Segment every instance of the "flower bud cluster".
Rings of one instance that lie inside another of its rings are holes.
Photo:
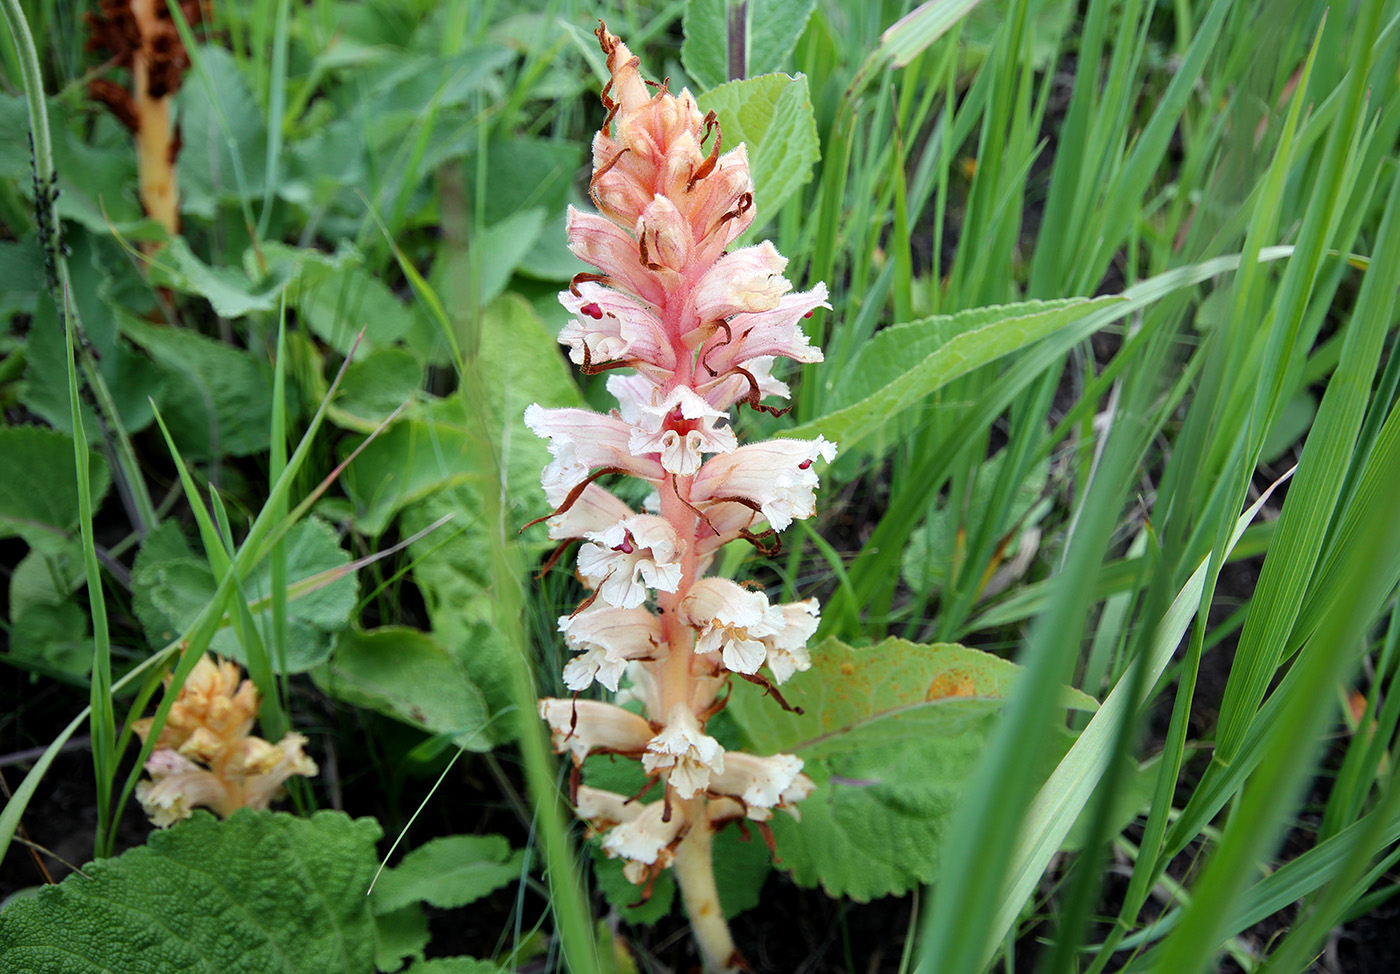
[[[261,703],[251,680],[240,680],[238,664],[203,656],[188,676],[175,701],[145,766],[152,780],[139,782],[135,793],[155,826],[166,827],[188,816],[195,807],[206,806],[225,817],[240,807],[265,809],[291,775],[313,776],[319,768],[302,750],[307,738],[292,732],[275,745],[250,734]],[[150,734],[152,719],[139,720],[133,728],[144,742]]]
[[[599,213],[568,210],[567,230],[570,249],[599,272],[579,274],[559,299],[573,317],[558,338],[586,374],[614,370],[605,384],[619,405],[607,415],[580,409],[527,408],[525,424],[548,442],[552,460],[542,475],[550,539],[578,543],[577,573],[592,594],[558,625],[573,655],[562,676],[576,694],[597,683],[616,693],[625,675],[646,716],[592,699],[545,699],[539,704],[557,751],[570,755],[577,769],[589,755],[604,753],[637,758],[648,776],[665,784],[664,800],[649,802],[575,785],[575,805],[633,882],[650,885],[690,830],[742,819],[762,824],[811,792],[799,758],[791,755],[756,756],[726,750],[705,730],[731,674],[773,689],[811,664],[806,645],[819,624],[816,600],[773,605],[764,593],[705,573],[721,547],[741,537],[770,552],[776,532],[815,512],[816,461],[833,459],[836,447],[821,437],[739,445],[728,412],[740,404],[779,415],[764,399],[788,397],[788,387],[771,374],[778,356],[805,363],[822,361],[799,324],[828,303],[825,284],[797,294],[783,274],[787,262],[769,242],[728,250],[753,220],[753,187],[744,145],[722,153],[718,119],[700,111],[692,95],[645,83],[630,50],[601,24],[597,32],[612,77],[602,93],[608,117],[594,141],[590,193]],[[595,482],[618,473],[641,479],[655,491],[639,512]]]

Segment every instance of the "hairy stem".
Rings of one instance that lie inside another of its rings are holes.
[[[712,832],[708,824],[705,798],[699,797],[685,802],[686,821],[695,823],[676,850],[673,868],[687,914],[707,972],[714,974],[729,974],[738,970],[738,954],[718,897],[712,861]]]

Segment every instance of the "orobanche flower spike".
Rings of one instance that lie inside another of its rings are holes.
[[[788,396],[788,388],[770,374],[776,356],[806,363],[822,361],[799,324],[818,308],[829,308],[825,284],[797,294],[783,275],[786,261],[769,242],[728,250],[754,218],[753,185],[743,144],[721,153],[721,131],[715,113],[702,114],[692,96],[643,81],[637,57],[601,24],[596,32],[612,75],[601,96],[608,115],[594,142],[590,194],[599,214],[568,210],[569,247],[598,272],[579,274],[559,299],[573,317],[559,338],[586,374],[623,368],[606,382],[619,407],[606,416],[579,409],[528,408],[524,422],[548,443],[553,458],[541,480],[553,511],[547,518],[551,540],[580,543],[576,570],[593,594],[558,626],[574,656],[564,670],[564,683],[576,693],[597,683],[615,692],[625,677],[645,716],[597,700],[545,699],[539,705],[558,752],[570,754],[576,770],[573,801],[609,855],[626,860],[625,874],[647,894],[661,870],[673,866],[707,969],[726,972],[741,965],[718,902],[710,854],[712,832],[729,821],[753,822],[773,845],[766,824],[776,808],[792,812],[813,787],[796,756],[729,753],[705,730],[732,673],[765,687],[785,707],[775,686],[812,665],[805,646],[819,623],[816,600],[783,605],[729,580],[703,576],[720,547],[741,537],[770,553],[776,532],[815,512],[816,460],[831,461],[837,448],[822,438],[738,445],[728,411],[739,404],[776,414],[786,411],[763,401]],[[665,796],[651,803],[578,785],[577,768],[597,752],[636,758]],[[616,473],[641,478],[655,489],[648,511],[637,512],[594,481]]]

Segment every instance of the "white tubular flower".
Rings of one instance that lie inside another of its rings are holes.
[[[545,698],[539,701],[539,713],[550,727],[554,749],[558,753],[568,752],[577,766],[591,753],[600,752],[637,755],[645,750],[653,734],[650,724],[643,718],[619,707],[598,701]]]
[[[678,386],[658,403],[643,406],[640,420],[629,439],[629,448],[637,456],[659,454],[662,467],[673,474],[689,476],[700,470],[703,453],[729,453],[737,446],[736,436],[728,424],[728,414],[711,406],[705,399],[688,387]]]
[[[764,642],[767,648],[766,661],[775,684],[782,684],[796,672],[808,670],[811,666],[811,659],[807,649],[807,642],[816,632],[819,622],[819,604],[816,598],[778,606],[784,617],[785,625],[781,631],[772,637],[765,637]]]
[[[247,757],[245,765],[251,772],[243,781],[244,806],[255,809],[266,809],[271,801],[281,794],[285,782],[294,775],[315,776],[319,770],[314,761],[302,752],[308,738],[298,733],[287,733],[276,746],[259,741],[265,746]]]
[[[725,751],[715,739],[704,734],[698,720],[688,707],[678,703],[671,709],[666,726],[648,742],[642,759],[644,769],[650,774],[669,772],[667,781],[681,799],[689,799],[706,788],[712,774],[723,773]]]
[[[577,815],[589,823],[593,829],[600,832],[634,819],[649,806],[617,793],[588,786],[580,786],[577,790],[575,808]]]
[[[227,785],[216,775],[172,749],[160,748],[153,751],[147,761],[146,768],[152,779],[137,783],[135,794],[152,823],[158,827],[164,828],[188,817],[195,807],[206,806],[219,810],[226,805],[229,797]]]
[[[815,512],[815,490],[820,481],[812,467],[817,458],[830,462],[836,456],[836,445],[819,436],[815,440],[779,439],[743,446],[728,454],[713,457],[705,463],[693,482],[690,500],[696,504],[733,500],[756,506],[775,529],[784,530],[793,520],[811,517]]]
[[[745,805],[747,817],[763,822],[769,817],[763,810],[787,807],[803,799],[812,791],[814,784],[810,778],[800,773],[804,762],[794,755],[780,754],[762,757],[740,752],[728,752],[725,770],[711,777],[708,791],[715,795],[736,798]]]
[[[790,290],[791,284],[782,274],[787,262],[769,240],[757,245],[741,248],[716,261],[698,282],[691,295],[697,319],[702,322],[724,320],[741,313],[770,311],[778,307],[783,294]]]
[[[595,680],[615,693],[618,689],[618,681],[631,660],[653,658],[662,643],[661,623],[650,613],[639,609],[620,609],[609,607],[594,607],[570,616],[559,617],[558,626],[570,648],[580,651],[581,655],[570,660],[562,673],[569,690],[580,691],[590,686]]]
[[[568,509],[552,516],[547,519],[550,540],[559,541],[584,538],[591,532],[602,531],[614,524],[633,516],[633,511],[620,499],[607,490],[595,484],[589,484]]]
[[[592,470],[603,468],[617,468],[643,479],[659,481],[664,473],[658,462],[634,456],[626,445],[632,427],[622,419],[576,408],[546,409],[532,403],[525,411],[524,422],[536,435],[549,440],[549,448],[554,459],[546,468],[542,476],[542,485],[551,504],[562,505],[572,490],[586,480]]]
[[[681,582],[680,542],[670,522],[654,515],[644,514],[626,518],[601,531],[585,534],[590,542],[581,546],[578,557],[578,570],[590,587],[598,590],[601,598],[608,605],[626,609],[636,608],[646,600],[648,588],[674,593]]]
[[[680,607],[682,621],[697,630],[698,637],[695,649],[697,654],[720,653],[726,669],[732,672],[753,674],[763,665],[768,651],[767,639],[780,635],[786,624],[784,616],[779,608],[771,605],[764,593],[750,591],[727,579],[703,578],[692,585]]]
[[[772,310],[738,315],[728,323],[731,339],[725,340],[722,334],[703,357],[705,366],[720,374],[761,356],[782,356],[805,364],[823,361],[822,351],[811,344],[799,323],[819,308],[829,309],[827,287],[820,282],[811,291],[785,294]]]
[[[675,368],[674,351],[669,341],[664,340],[660,322],[647,304],[617,291],[592,282],[583,282],[577,286],[577,295],[568,289],[559,293],[560,303],[575,316],[561,331],[557,340],[568,347],[571,360],[578,365],[620,361],[636,362],[639,367],[669,371]]]
[[[656,870],[670,865],[674,857],[673,848],[684,833],[686,823],[682,808],[672,806],[669,822],[665,820],[665,803],[657,801],[643,806],[637,815],[608,831],[602,842],[602,848],[611,857],[629,860],[623,871],[631,883],[639,885],[645,883]]]

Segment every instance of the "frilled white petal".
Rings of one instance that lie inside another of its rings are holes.
[[[725,751],[718,741],[704,733],[695,715],[684,704],[676,704],[669,713],[666,726],[648,742],[642,764],[649,775],[667,771],[669,784],[681,799],[688,799],[706,788],[712,773],[723,772]]]
[[[665,814],[665,803],[658,801],[645,805],[637,815],[609,830],[603,838],[602,847],[609,856],[629,860],[628,867],[625,871],[630,881],[640,885],[650,876],[651,870],[643,867],[668,866],[674,858],[673,847],[682,835],[686,822],[682,810],[673,805],[668,821]]]
[[[768,311],[778,307],[781,296],[792,288],[782,273],[788,262],[768,240],[757,245],[741,248],[716,261],[695,286],[692,295],[696,320],[703,322],[727,319],[739,313]]]
[[[699,470],[703,453],[724,453],[732,451],[737,445],[735,434],[728,424],[728,414],[711,406],[706,400],[688,387],[678,386],[659,401],[641,406],[639,421],[629,440],[629,447],[635,455],[659,454],[662,467],[679,476],[690,476]]]
[[[800,800],[808,795],[813,787],[812,781],[801,773],[804,761],[794,755],[780,754],[764,757],[733,751],[727,753],[725,770],[711,778],[709,790],[713,794],[737,797],[748,806],[766,808],[781,807]]]
[[[648,588],[669,592],[675,592],[681,581],[680,542],[670,522],[653,515],[644,514],[630,517],[601,531],[587,534],[591,542],[581,547],[578,558],[578,570],[590,586],[599,590],[600,597],[608,605],[631,609],[641,605],[646,600]]]
[[[767,649],[764,638],[778,635],[786,624],[782,612],[770,604],[763,593],[748,590],[725,578],[702,578],[692,585],[680,607],[682,621],[697,630],[696,653],[720,653],[726,668],[733,672],[754,673],[763,665]]]
[[[569,689],[576,691],[587,689],[595,680],[616,693],[619,680],[631,660],[654,658],[662,646],[662,634],[659,619],[644,610],[595,606],[574,615],[561,617],[558,622],[560,632],[564,634],[567,645],[583,654],[569,661],[564,670],[564,680]]]
[[[807,642],[815,633],[819,624],[819,604],[815,598],[777,606],[783,615],[785,624],[782,630],[775,635],[764,639],[767,648],[766,661],[775,683],[782,684],[795,673],[811,669],[811,659],[807,649]]]
[[[820,481],[812,468],[817,458],[830,462],[836,455],[836,445],[819,436],[816,440],[780,439],[742,446],[731,453],[713,457],[705,463],[692,484],[690,502],[698,504],[728,498],[739,498],[757,506],[775,529],[782,530],[794,520],[810,517],[815,513],[815,490]]]
[[[549,449],[554,458],[542,474],[542,483],[549,501],[556,505],[562,504],[573,489],[586,480],[591,471],[601,468],[617,468],[641,478],[659,482],[664,473],[657,461],[634,456],[626,445],[632,427],[622,419],[576,408],[548,409],[533,404],[525,410],[525,423],[536,435],[549,440]]]

